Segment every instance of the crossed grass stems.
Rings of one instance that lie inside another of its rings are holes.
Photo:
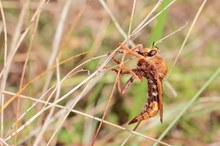
[[[118,48],[113,51],[113,52],[96,71],[86,78],[85,80],[75,87],[69,92],[63,96],[58,100],[52,103],[48,102],[49,100],[45,102],[41,100],[41,98],[35,102],[35,106],[37,103],[44,102],[45,106],[34,116],[24,124],[18,128],[16,132],[14,132],[5,138],[5,140],[7,140],[11,138],[16,134],[21,131],[28,125],[32,122],[45,111],[50,108],[53,107],[58,106],[64,109],[63,112],[65,113],[67,109],[68,111],[69,112],[64,115],[67,115],[71,112],[74,112],[84,116],[92,118],[98,121],[101,121],[101,126],[102,122],[115,127],[122,130],[128,131],[132,134],[138,135],[156,142],[158,142],[164,145],[169,145],[169,144],[159,141],[155,139],[134,131],[131,131],[125,128],[114,124],[104,120],[104,114],[102,118],[102,119],[80,112],[76,110],[71,110],[77,103],[86,93],[90,91],[90,90],[99,79],[102,75],[103,74],[100,74],[105,65],[111,60],[111,58],[114,54],[119,48]],[[162,2],[163,1],[159,1],[147,17],[142,22],[131,34],[127,36],[125,34],[125,40],[123,43],[129,42],[129,44],[134,45],[131,39],[138,33],[148,24],[153,20],[167,8],[175,1],[173,1],[166,7],[163,10],[153,17],[148,21],[147,21],[154,12],[159,6]],[[99,58],[104,57],[102,56],[98,57],[95,57],[81,64],[75,68],[62,79],[62,80],[58,79],[57,83],[55,84],[42,95],[42,97],[46,95],[46,93],[54,89],[49,97],[53,97],[52,96],[57,90],[57,95],[59,95],[59,89],[62,82],[72,75],[73,72],[86,63]],[[61,101],[74,92],[78,89],[88,81],[90,81],[89,82],[82,92],[76,98],[72,103],[70,103],[66,106],[60,106],[57,103]],[[114,17],[112,13],[108,8],[104,1],[100,0],[100,2],[109,14],[113,21],[119,31],[120,32],[124,32],[120,27],[119,23],[117,21]],[[66,116],[65,117],[59,125],[51,138],[51,141],[55,134],[61,126],[66,118]],[[131,135],[130,135],[123,141],[122,145],[124,145]],[[57,63],[57,73],[59,77],[59,66]],[[136,1],[134,0],[133,9],[134,10],[135,5]],[[22,92],[18,93],[13,96],[17,96],[21,94]],[[29,111],[26,111],[20,119]],[[62,115],[60,111],[59,114],[55,114],[58,115]],[[28,98],[32,100],[34,99],[30,97]],[[135,11],[132,11],[132,16],[134,12]],[[107,110],[108,106],[107,106],[105,110]],[[132,22],[131,20],[130,25],[130,27]],[[52,121],[55,119],[51,120]]]
[[[33,121],[35,118],[34,118],[32,120],[31,119],[29,121],[27,121],[23,126],[23,127],[26,127],[27,124],[26,123],[29,123],[30,125],[31,121]],[[60,100],[58,100],[58,102],[55,102],[57,103],[62,100],[61,99],[64,99],[64,98],[60,98]],[[44,110],[38,113],[37,115],[40,115],[39,113],[41,113],[46,110]],[[18,132],[20,130],[21,131],[21,128],[22,126],[18,129]],[[156,18],[155,16],[153,19],[151,19],[151,22],[154,18]],[[23,116],[20,117],[23,117],[25,115],[23,114]],[[145,23],[145,27],[147,23]],[[143,27],[141,29],[139,29],[139,32]],[[38,116],[34,116],[34,117],[38,117]],[[159,6],[159,5],[156,5],[156,6]],[[102,67],[99,68],[102,69]],[[48,91],[50,91],[51,88]],[[47,92],[45,92],[45,95]],[[157,16],[160,15],[158,14]],[[160,1],[161,3],[162,1]],[[153,11],[151,11],[153,13]],[[146,18],[145,20],[147,20]],[[61,84],[62,82],[60,82]],[[53,88],[54,86],[52,86]],[[78,99],[77,101],[79,101]],[[44,107],[46,107],[46,105]],[[12,134],[13,136],[14,134]],[[136,32],[137,33],[138,31]],[[47,109],[47,108],[44,108]],[[52,96],[52,94],[51,95]],[[51,99],[49,98],[49,99]],[[156,10],[156,9],[155,9]],[[149,16],[149,15],[148,15]],[[149,23],[149,22],[148,22]],[[135,31],[134,31],[135,32]],[[131,35],[130,35],[131,36]],[[108,60],[109,61],[109,60]],[[107,63],[107,62],[106,62]],[[68,75],[69,76],[69,75]],[[64,78],[65,79],[65,78]],[[86,88],[85,88],[86,89]],[[54,91],[55,91],[55,90]],[[44,96],[44,95],[43,95]],[[76,104],[76,103],[75,103]],[[35,104],[36,105],[36,104]],[[49,107],[48,108],[49,108]]]
[[[80,87],[85,83],[91,79],[99,73],[102,69],[109,61],[111,57],[111,55],[110,55],[100,68],[97,71],[91,75],[85,80],[68,93],[55,102],[53,103],[55,104],[61,101],[65,98],[70,94],[77,90]],[[50,106],[46,106],[47,104],[45,104],[45,105],[40,112],[39,112],[33,117],[29,120],[23,125],[19,128],[18,128],[16,132],[12,133],[11,135],[6,138],[7,140],[11,137],[15,135],[23,129],[38,117],[42,113],[46,110],[52,107]],[[62,82],[63,81],[70,75],[68,74],[67,76],[63,78],[64,79],[57,83],[56,87],[53,91],[51,95],[49,97],[47,101],[48,104],[49,102],[48,102],[50,98],[51,96],[52,98],[53,93],[55,93],[56,89],[58,92],[59,87],[58,87]],[[22,115],[19,119],[18,121],[23,118],[25,114],[34,107],[38,102],[36,102],[26,111],[27,112],[23,114]],[[28,86],[24,86],[25,88],[23,88],[11,99],[15,99],[16,97],[17,96],[21,94],[23,90],[27,87]],[[74,103],[72,107],[73,108],[75,104],[79,101],[83,94],[83,91],[80,97],[79,95],[78,97]],[[43,94],[42,97],[38,98],[40,99],[44,96],[45,96],[47,92],[48,92],[52,89],[53,89],[55,85],[54,85]],[[151,21],[159,15],[162,11],[159,13],[153,19],[152,17]],[[163,1],[158,1],[160,2],[156,5],[158,8],[159,4]],[[143,23],[146,27],[146,24],[150,22],[149,20],[145,25],[143,20],[142,25]],[[139,27],[139,31],[135,32],[137,33],[138,32],[144,27],[143,25],[141,29]],[[85,90],[89,91],[86,87]],[[152,14],[155,11],[151,11]],[[62,125],[63,122],[62,121],[60,125]],[[72,72],[75,70],[73,69],[71,72]],[[57,73],[59,76],[59,71]],[[103,2],[105,1],[101,1],[99,2]],[[151,14],[147,16],[149,17]],[[145,17],[145,21],[147,20]],[[88,62],[92,60],[92,59],[88,61]],[[156,9],[157,8],[153,9],[156,10]],[[77,68],[78,67],[74,68],[77,69]],[[29,84],[31,83],[30,81]],[[51,138],[52,139],[53,135]],[[82,63],[81,65],[83,65]],[[58,65],[57,67],[59,67]],[[87,87],[89,87],[88,85]],[[66,115],[68,115],[67,113]],[[65,117],[64,119],[66,119]],[[58,127],[57,129],[59,129]]]

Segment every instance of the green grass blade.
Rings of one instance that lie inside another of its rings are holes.
[[[159,141],[163,139],[163,138],[171,129],[178,121],[191,106],[196,100],[200,95],[214,80],[219,74],[220,73],[220,69],[219,67],[215,73],[214,71],[214,73],[207,81],[200,89],[193,97],[190,101],[180,113],[164,131],[160,136],[158,139]],[[159,143],[154,143],[154,145],[152,146],[155,146]]]
[[[158,40],[162,37],[164,32],[164,28],[167,22],[168,10],[168,9],[166,10],[159,16],[158,17],[156,20],[157,22],[152,32],[148,43],[150,43],[147,45],[152,45],[153,42]],[[170,5],[171,0],[168,0],[164,1],[161,5],[160,10],[161,10],[167,6],[169,3]]]

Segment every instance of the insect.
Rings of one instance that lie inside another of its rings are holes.
[[[142,44],[140,44],[131,49],[127,48],[124,44],[119,44],[119,45],[121,49],[116,53],[123,53],[124,50],[126,55],[127,54],[128,54],[139,58],[136,69],[128,69],[117,60],[116,60],[113,55],[112,60],[117,63],[120,69],[120,70],[114,69],[116,68],[105,67],[105,68],[117,73],[119,72],[119,78],[117,79],[117,83],[118,89],[121,94],[124,94],[135,78],[141,81],[143,77],[147,79],[148,83],[148,98],[143,110],[141,110],[143,111],[128,123],[131,124],[145,120],[155,116],[160,110],[160,120],[162,124],[163,118],[163,98],[162,81],[164,77],[165,77],[167,73],[167,69],[166,64],[162,57],[158,55],[159,50],[153,43],[152,47],[148,48],[144,48]],[[125,75],[132,75],[132,77],[128,80],[124,86],[123,87],[120,81],[120,77]]]

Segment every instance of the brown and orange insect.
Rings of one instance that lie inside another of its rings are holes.
[[[132,70],[125,67],[117,60],[113,57],[112,56],[112,60],[118,64],[120,69],[119,77],[122,76],[131,74],[132,76],[123,87],[121,84],[120,79],[120,77],[117,81],[118,88],[120,93],[124,94],[135,78],[142,81],[142,78],[145,77],[148,81],[148,97],[147,102],[142,112],[129,122],[129,124],[131,124],[145,120],[155,116],[160,110],[160,120],[162,124],[163,118],[163,98],[162,81],[165,76],[167,72],[167,69],[166,64],[162,57],[158,55],[159,50],[153,43],[152,47],[148,48],[144,48],[142,44],[140,44],[135,47],[131,49],[127,48],[125,45],[121,44],[118,45],[121,47],[121,50],[117,51],[117,53],[123,53],[124,50],[126,52],[125,53],[139,58],[136,69],[132,69]],[[119,70],[112,68],[109,67],[105,67],[105,68],[115,72],[118,74]]]

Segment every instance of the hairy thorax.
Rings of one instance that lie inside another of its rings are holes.
[[[152,77],[157,78],[163,79],[165,76],[167,72],[167,68],[165,63],[163,59],[158,55],[154,55],[156,56],[150,58],[149,60],[141,59],[138,61],[137,65],[137,69],[140,70],[141,70],[143,76],[147,78],[147,79],[151,79]]]

